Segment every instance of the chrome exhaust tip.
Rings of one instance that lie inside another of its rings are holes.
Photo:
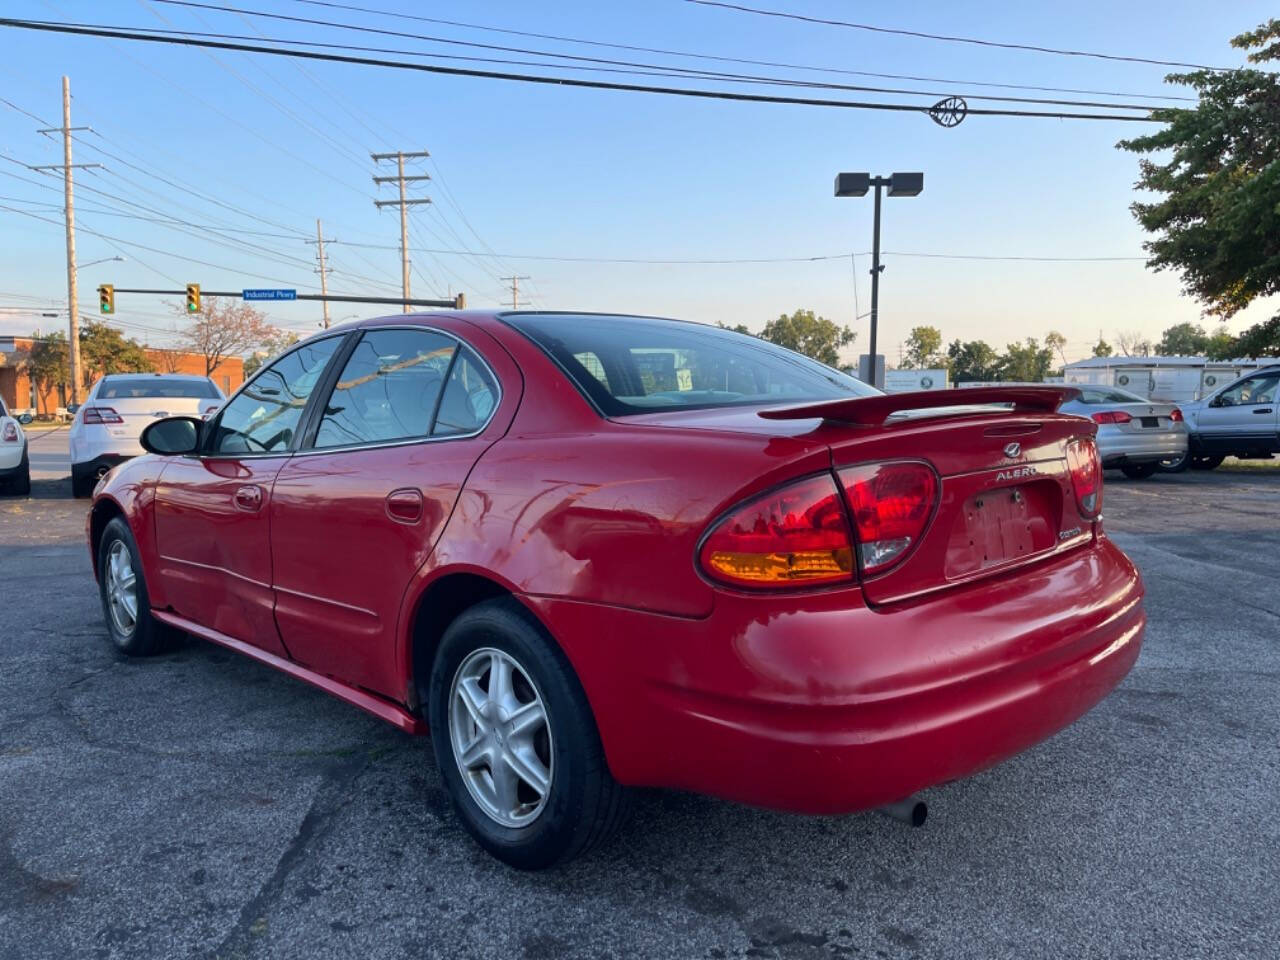
[[[877,812],[915,827],[922,827],[927,820],[928,810],[926,801],[914,796],[877,808]]]

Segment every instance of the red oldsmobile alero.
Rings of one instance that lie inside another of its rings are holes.
[[[837,814],[896,803],[917,790],[983,769],[1047,737],[1088,711],[1124,677],[1137,657],[1145,622],[1139,574],[1101,529],[1101,473],[1090,421],[1055,413],[1070,388],[985,388],[956,393],[884,395],[828,367],[751,337],[699,324],[630,316],[468,312],[381,318],[323,332],[264,367],[207,422],[172,417],[148,428],[145,455],[115,468],[97,489],[87,529],[109,632],[124,653],[152,654],[179,630],[251,655],[416,734],[430,730],[439,769],[467,829],[492,853],[517,867],[544,867],[588,850],[620,823],[629,785],[682,788],[782,810]]]

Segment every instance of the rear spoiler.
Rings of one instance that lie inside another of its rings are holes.
[[[995,387],[986,387],[913,392],[841,399],[790,407],[761,410],[758,415],[764,419],[787,420],[815,418],[865,426],[881,426],[891,415],[901,411],[1000,404],[1013,406],[1010,412],[1053,413],[1064,403],[1080,396],[1080,389],[1073,387]]]

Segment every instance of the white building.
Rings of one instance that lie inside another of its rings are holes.
[[[1223,361],[1214,361],[1201,357],[1167,356],[1133,357],[1112,357],[1091,358],[1067,364],[1064,369],[1064,382],[1068,384],[1088,384],[1114,386],[1154,400],[1173,402],[1185,402],[1198,399],[1221,386],[1262,365],[1264,361],[1243,358]]]

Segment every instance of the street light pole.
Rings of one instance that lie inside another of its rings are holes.
[[[879,280],[882,269],[880,260],[881,210],[882,187],[884,178],[877,177],[874,181],[873,263],[872,270],[869,346],[871,374],[873,385],[879,387],[876,358],[877,354],[878,306]]]
[[[869,189],[874,187],[874,203],[872,285],[870,314],[869,359],[869,379],[873,386],[882,387],[883,383],[878,371],[877,358],[878,308],[879,281],[883,266],[880,261],[881,209],[882,189],[888,187],[888,196],[916,196],[923,191],[923,172],[896,172],[888,177],[873,177],[868,173],[838,173],[835,183],[835,197],[865,196]]]

